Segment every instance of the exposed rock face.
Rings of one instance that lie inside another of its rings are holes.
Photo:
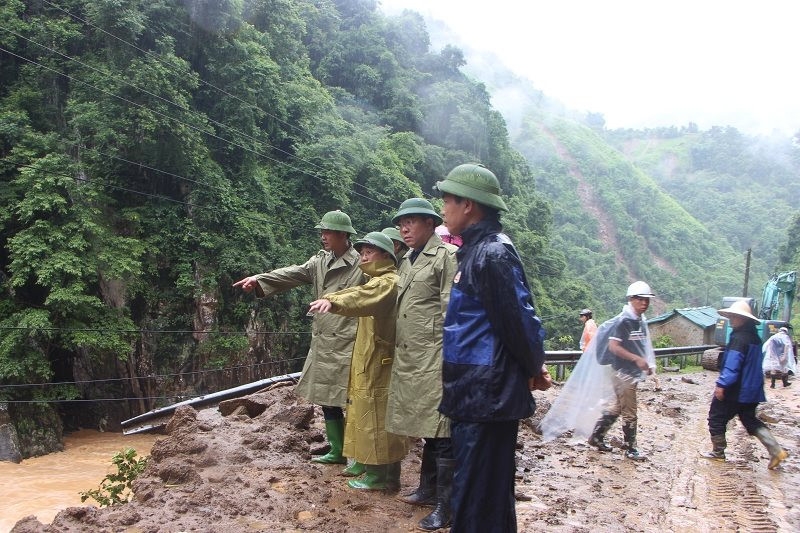
[[[22,458],[20,451],[16,430],[11,422],[6,403],[0,404],[0,461],[10,461],[16,463],[21,462]]]

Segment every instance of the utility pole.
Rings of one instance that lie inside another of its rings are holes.
[[[743,297],[747,297],[748,289],[749,275],[751,255],[751,248],[748,248],[746,255],[746,261],[744,281]]]

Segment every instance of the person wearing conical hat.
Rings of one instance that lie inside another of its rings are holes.
[[[701,453],[702,457],[723,462],[726,458],[725,451],[727,445],[726,432],[728,422],[737,416],[749,434],[755,436],[767,449],[770,455],[768,469],[775,469],[788,455],[762,421],[755,416],[758,403],[766,401],[763,384],[761,340],[756,329],[759,319],[753,315],[750,307],[745,300],[737,300],[729,307],[718,311],[720,315],[729,319],[732,331],[722,356],[721,370],[717,380],[708,415],[708,425],[712,447],[711,451]]]
[[[312,321],[312,337],[309,351],[295,392],[310,402],[322,406],[326,432],[330,446],[330,452],[315,458],[311,461],[328,464],[342,464],[347,461],[342,454],[344,431],[344,408],[346,404],[350,364],[357,324],[356,318],[329,314],[322,315],[314,314]],[[356,232],[348,215],[339,209],[324,214],[315,228],[320,230],[322,249],[301,265],[294,265],[276,269],[269,272],[245,277],[232,285],[248,293],[255,291],[256,297],[263,298],[303,285],[312,285],[314,297],[319,298],[326,292],[362,284],[364,277],[359,267],[359,255],[348,238]]]

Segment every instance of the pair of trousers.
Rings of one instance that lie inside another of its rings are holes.
[[[515,472],[515,455],[519,420],[482,423],[467,422],[451,420],[451,437],[455,466],[451,504],[452,510],[451,533],[513,533],[517,531],[514,490]]]
[[[736,416],[738,416],[742,424],[750,435],[754,435],[757,429],[766,425],[756,417],[756,413],[757,403],[741,403],[734,401],[719,400],[714,396],[710,406],[708,417],[708,426],[710,435],[725,435],[728,422]]]

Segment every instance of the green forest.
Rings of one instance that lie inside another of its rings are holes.
[[[627,283],[645,278],[658,293],[660,309],[719,303],[721,296],[741,293],[745,249],[753,248],[753,293],[771,272],[799,265],[800,223],[796,201],[800,175],[800,139],[755,149],[755,141],[730,128],[608,132],[598,117],[553,112],[539,100],[524,108],[520,128],[511,135],[504,115],[492,105],[493,80],[469,72],[463,51],[455,45],[433,50],[423,17],[413,12],[385,17],[374,0],[5,0],[0,9],[0,392],[29,455],[46,434],[108,420],[113,425],[135,414],[185,398],[300,369],[309,342],[308,290],[298,289],[261,302],[230,287],[244,276],[304,261],[321,247],[315,225],[326,210],[343,209],[360,233],[387,227],[403,199],[420,195],[438,203],[431,186],[457,164],[480,161],[498,176],[510,208],[502,221],[520,251],[552,349],[576,348],[580,327],[576,311],[590,305],[604,318],[618,312]]]

